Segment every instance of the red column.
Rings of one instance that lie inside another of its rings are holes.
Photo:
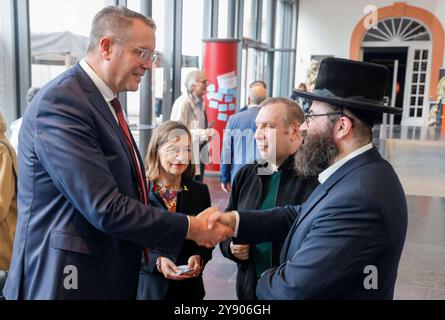
[[[203,69],[207,76],[209,81],[208,92],[206,98],[206,111],[209,124],[214,121],[213,129],[217,130],[218,136],[209,144],[210,154],[210,163],[205,168],[211,171],[219,171],[219,167],[223,134],[223,130],[225,129],[229,116],[235,113],[236,106],[237,74],[238,40],[228,39],[212,39],[210,40],[204,40]]]

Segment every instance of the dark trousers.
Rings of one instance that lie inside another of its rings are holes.
[[[200,144],[200,158],[202,154],[206,154],[205,159],[201,159],[200,160],[200,175],[196,175],[195,178],[196,181],[203,182],[204,178],[205,170],[205,163],[206,162],[209,163],[208,149],[207,142],[203,142],[205,143]],[[201,160],[204,160],[204,162]]]
[[[195,178],[196,181],[203,182],[204,178],[205,168],[205,164],[201,162],[200,165],[200,175],[196,175]]]

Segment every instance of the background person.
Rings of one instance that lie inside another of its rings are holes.
[[[17,182],[18,170],[16,153],[6,137],[7,123],[0,109],[0,270],[6,271],[9,269],[12,253],[14,236],[16,228],[17,218]],[[0,297],[1,295],[2,288],[0,288]]]
[[[10,128],[11,132],[9,138],[10,142],[14,149],[17,155],[18,153],[18,146],[19,142],[18,138],[23,118],[22,116],[11,123]],[[28,105],[29,105],[34,97],[40,89],[40,87],[31,87],[27,92],[26,98]]]
[[[182,121],[192,133],[194,147],[199,147],[199,153],[196,149],[193,156],[193,163],[200,164],[196,166],[196,179],[202,182],[204,178],[205,164],[208,160],[208,148],[207,143],[212,136],[212,132],[208,125],[204,102],[204,97],[207,93],[208,79],[204,72],[200,70],[196,70],[189,73],[186,77],[185,82],[186,92],[177,99],[173,105],[170,120]]]
[[[252,164],[258,158],[258,151],[254,137],[256,129],[255,120],[258,114],[260,104],[267,99],[267,90],[262,86],[259,85],[251,87],[249,91],[248,108],[246,112],[240,112],[231,116],[228,121],[224,132],[220,170],[221,187],[226,193],[230,193],[231,185],[238,170],[246,164]]]
[[[251,89],[258,86],[263,88],[265,89],[267,93],[267,86],[265,82],[261,80],[256,80],[249,84],[249,89]],[[248,98],[247,105],[243,106],[239,111],[239,112],[243,112],[247,110],[250,103],[249,98],[248,96]]]
[[[294,90],[290,98],[295,101],[297,101],[301,108],[304,113],[307,113],[310,107],[308,99],[303,97],[299,97],[295,91]],[[307,87],[305,83],[300,83],[297,89],[298,90],[305,92],[308,92]]]

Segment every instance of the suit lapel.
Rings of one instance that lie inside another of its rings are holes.
[[[301,213],[298,217],[294,222],[289,232],[283,245],[283,249],[280,255],[280,261],[285,261],[293,235],[295,231],[300,224],[303,219],[309,214],[314,206],[323,198],[324,198],[327,192],[323,187],[324,186],[320,184],[311,194],[307,201],[303,204]]]
[[[81,86],[85,91],[89,93],[89,100],[92,104],[99,112],[104,118],[108,124],[112,127],[114,131],[119,138],[122,146],[123,147],[131,165],[133,176],[137,182],[137,172],[135,167],[134,167],[130,149],[125,139],[123,132],[111,111],[109,106],[100,92],[93,82],[81,67],[78,63],[74,67],[75,72],[78,74]],[[132,141],[134,146],[140,163],[142,168],[142,161],[133,138],[131,134]],[[143,167],[141,172],[144,172]]]
[[[280,256],[280,261],[285,261],[293,235],[297,228],[319,202],[328,194],[330,189],[341,180],[349,173],[359,167],[368,163],[382,159],[381,156],[375,147],[361,154],[350,160],[343,165],[328,178],[324,183],[317,186],[308,199],[303,205],[302,210],[298,218],[294,223],[283,245],[283,249]]]
[[[298,219],[297,227],[301,222],[308,214],[317,203],[328,193],[330,189],[340,181],[348,174],[352,171],[361,166],[368,163],[382,158],[375,147],[373,148],[355,157],[344,164],[329,177],[324,183],[319,185],[314,191],[311,195],[307,202],[303,205],[303,210]]]

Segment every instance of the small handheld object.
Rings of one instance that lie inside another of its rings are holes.
[[[213,119],[208,126],[209,129],[213,127],[215,123],[215,122]]]
[[[190,272],[191,271],[193,271],[193,269],[189,269],[188,265],[182,265],[177,267],[181,270],[178,273],[177,271],[177,275],[179,275]]]

